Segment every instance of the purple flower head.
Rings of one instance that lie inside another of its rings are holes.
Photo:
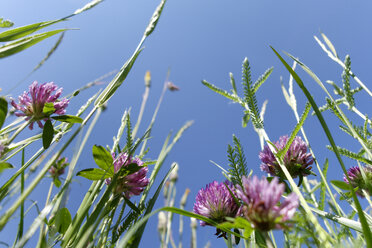
[[[280,199],[282,196],[285,189],[284,184],[279,183],[276,177],[269,183],[264,177],[260,180],[256,176],[247,178],[243,176],[242,180],[243,188],[237,184],[236,188],[237,196],[243,201],[244,205],[242,209],[242,213],[253,225],[257,229],[264,232],[274,229],[282,229],[288,226],[286,222],[292,218],[299,204],[297,195],[295,193],[291,193],[281,204]]]
[[[17,116],[25,116],[27,121],[28,120],[32,119],[32,121],[28,128],[33,129],[33,124],[36,120],[40,128],[43,128],[43,123],[42,125],[41,120],[47,119],[52,113],[61,115],[65,113],[65,108],[68,106],[69,100],[67,99],[58,100],[62,92],[62,88],[58,88],[53,82],[46,83],[38,85],[38,81],[34,81],[29,87],[29,91],[24,93],[18,97],[19,103],[17,104],[12,98],[11,104],[15,109],[21,111],[14,114]],[[44,105],[47,103],[53,103],[54,108],[54,112],[47,114],[43,112]],[[54,93],[52,92],[57,91]]]
[[[61,158],[60,158],[50,167],[49,172],[53,178],[57,178],[65,172],[65,168],[70,164],[68,163],[67,162],[67,158],[65,157]]]
[[[140,195],[149,182],[149,180],[146,176],[148,171],[148,167],[146,166],[139,169],[137,172],[118,178],[117,185],[115,192],[118,193],[124,193],[125,197],[129,199],[132,195]],[[136,157],[137,158],[128,157],[128,153],[120,153],[116,159],[113,153],[114,165],[114,173],[117,173],[123,166],[127,166],[130,164],[134,163],[139,166],[143,166],[143,161]],[[111,184],[111,178],[106,179],[106,184]]]
[[[226,185],[223,183],[219,183],[214,181],[207,185],[205,189],[204,188],[200,189],[196,197],[196,200],[193,209],[195,213],[209,218],[213,220],[218,223],[221,223],[225,221],[225,217],[236,217],[240,207],[236,203],[230,193],[226,186],[227,184],[233,193],[234,188],[231,182],[225,181]],[[200,225],[204,226],[208,224],[204,221],[200,221]]]
[[[356,192],[359,196],[364,197],[362,190],[365,190],[371,195],[372,192],[370,192],[369,188],[372,187],[372,167],[366,166],[368,167],[363,167],[364,172],[366,176],[366,180],[364,180],[361,172],[359,166],[354,166],[356,167],[352,167],[347,171],[348,177],[349,175],[351,185],[355,188],[359,187],[357,191]],[[343,180],[347,183],[349,183],[345,175]]]
[[[307,153],[307,146],[305,142],[298,136],[296,136],[289,148],[283,159],[284,164],[289,172],[293,178],[295,178],[300,175],[307,176],[311,174],[311,165],[314,161],[312,157],[311,153]],[[259,153],[259,157],[262,162],[261,166],[261,170],[267,172],[273,176],[277,176],[281,178],[286,178],[279,165],[274,155],[271,151],[268,145],[264,146],[264,150]],[[275,143],[276,151],[284,149],[288,141],[288,136],[281,136],[278,142]]]

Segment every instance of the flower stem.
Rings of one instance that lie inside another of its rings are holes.
[[[12,136],[11,138],[6,141],[5,145],[9,145],[18,135],[21,131],[27,127],[32,121],[32,119],[30,119],[30,120],[26,122],[18,128]]]
[[[267,248],[273,248],[275,247],[268,233],[269,232],[263,232],[262,235],[264,236],[266,245],[267,245]]]
[[[232,242],[232,237],[230,233],[228,233],[227,236],[227,240],[225,240],[226,244],[228,248],[232,248],[233,247]]]

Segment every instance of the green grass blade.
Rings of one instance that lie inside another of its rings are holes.
[[[60,30],[55,30],[46,32],[44,33],[38,34],[24,38],[20,40],[17,40],[13,42],[7,44],[0,47],[0,58],[4,58],[6,57],[22,51],[40,42],[45,39],[62,32],[66,31],[68,29],[58,29]]]
[[[22,38],[35,32],[41,29],[49,26],[56,23],[63,21],[65,19],[60,19],[58,20],[48,21],[36,23],[16,28],[5,31],[1,33],[0,34],[0,42],[4,42],[16,40]]]
[[[163,179],[159,185],[153,196],[152,196],[148,202],[144,216],[145,214],[145,216],[149,214],[150,214],[161,191],[166,181],[170,174],[176,166],[175,162],[174,164],[173,162],[172,166]],[[133,240],[131,244],[131,247],[138,247],[144,231],[147,223],[147,221],[143,223],[143,224],[136,233],[135,238],[134,236]]]
[[[331,145],[335,151],[336,156],[346,176],[348,177],[346,169],[340,155],[336,149],[336,145],[328,127],[314,100],[307,89],[304,85],[302,81],[297,74],[286,62],[279,54],[275,49],[271,47],[274,52],[283,64],[293,77],[307,98],[315,112],[326,135]],[[359,201],[354,191],[355,190],[351,190],[352,194],[358,213],[362,226],[365,237],[366,238],[367,246],[372,247],[372,235],[364,214]],[[303,65],[304,64],[297,60],[296,61],[301,67],[305,69]],[[305,71],[313,75],[313,74],[309,69]],[[295,59],[294,57],[291,58]]]
[[[135,52],[132,56],[123,66],[115,77],[110,83],[98,97],[93,105],[97,106],[101,106],[109,100],[118,88],[119,88],[126,78],[138,56],[141,53],[142,49],[140,49]]]

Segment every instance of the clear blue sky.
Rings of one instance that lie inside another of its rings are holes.
[[[257,78],[268,68],[274,65],[274,71],[258,93],[259,107],[265,99],[269,100],[265,117],[265,126],[271,140],[277,140],[280,135],[289,134],[295,124],[295,119],[290,109],[286,104],[280,88],[280,76],[288,84],[288,74],[268,46],[271,45],[279,51],[286,51],[298,57],[314,71],[322,81],[331,80],[341,84],[341,68],[327,57],[312,37],[322,31],[332,40],[341,58],[347,54],[351,55],[352,69],[367,86],[371,86],[369,80],[372,76],[369,59],[372,55],[371,15],[372,3],[365,1],[293,1],[256,1],[168,0],[157,28],[145,44],[145,48],[127,79],[114,97],[110,100],[108,108],[96,126],[94,132],[78,165],[78,169],[94,167],[91,151],[92,144],[111,145],[124,109],[131,107],[135,119],[144,89],[143,77],[146,69],[152,72],[152,85],[148,106],[141,131],[145,130],[161,92],[168,68],[171,68],[170,80],[182,89],[178,92],[167,92],[152,135],[149,157],[155,159],[169,130],[177,130],[188,120],[195,120],[194,124],[184,135],[164,164],[163,175],[173,161],[179,162],[178,200],[186,188],[190,188],[191,192],[187,209],[191,210],[197,191],[213,180],[224,180],[218,168],[211,164],[210,159],[222,165],[227,165],[226,148],[235,133],[243,143],[249,167],[258,175],[263,175],[259,168],[258,153],[260,149],[258,138],[250,125],[245,129],[241,127],[242,108],[230,103],[222,97],[212,92],[200,83],[203,79],[229,90],[229,72],[234,73],[236,81],[240,82],[242,60],[247,56],[251,64],[253,79]],[[53,27],[78,29],[67,32],[61,45],[45,65],[10,93],[15,97],[25,90],[32,81],[47,82],[52,81],[63,87],[66,94],[115,69],[119,69],[135,49],[154,10],[160,1],[140,0],[134,1],[106,0],[95,8]],[[60,18],[70,14],[88,2],[72,0],[60,1],[16,1],[4,0],[1,4],[1,17],[10,19],[18,26]],[[56,37],[45,41],[19,54],[0,60],[0,87],[6,92],[33,69],[56,42]],[[342,174],[333,154],[325,148],[327,141],[316,118],[311,116],[304,125],[320,164],[328,157],[330,162],[331,179],[341,179]],[[159,241],[156,230],[157,220],[157,216],[149,222],[140,247],[150,247]],[[91,184],[81,177],[74,185],[69,204],[72,212],[83,196],[82,192]],[[198,230],[198,245],[203,246],[209,239],[215,247],[224,247],[223,240],[215,240],[213,227],[205,227]],[[360,148],[348,138],[335,129],[339,124],[331,114],[325,113],[335,132],[336,142],[355,151]],[[317,84],[301,71],[302,77],[319,105],[323,104],[325,96]],[[363,112],[367,111],[371,101],[363,92],[355,104]],[[71,113],[98,88],[81,94],[81,99],[71,103],[69,108]],[[44,204],[47,187],[41,187],[30,197]],[[296,86],[299,109],[304,109],[304,97]],[[346,159],[347,167],[356,166]],[[160,197],[156,208],[163,206]],[[185,248],[189,246],[188,241],[184,241]]]

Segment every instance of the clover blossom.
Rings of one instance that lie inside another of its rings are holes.
[[[193,209],[195,213],[209,218],[218,223],[221,223],[225,221],[225,217],[235,217],[238,212],[240,207],[235,201],[231,194],[227,188],[227,185],[231,191],[234,191],[233,186],[230,182],[226,181],[226,185],[223,183],[218,183],[217,181],[213,181],[213,182],[207,185],[205,189],[204,188],[200,189],[196,197],[196,200]],[[202,226],[209,225],[205,221],[200,221],[200,225]]]
[[[284,164],[287,169],[293,178],[295,178],[298,176],[307,176],[312,174],[310,165],[314,162],[311,153],[307,153],[307,146],[305,142],[298,136],[296,136],[289,148],[283,159]],[[260,165],[261,170],[267,172],[273,176],[277,176],[283,179],[286,178],[269,146],[265,145],[264,150],[259,153],[259,157],[262,162],[261,167]],[[276,151],[284,149],[288,141],[288,136],[281,136],[278,142],[275,143]]]
[[[366,178],[366,180],[364,180],[360,169],[359,166],[354,166],[356,167],[352,167],[347,171],[348,177],[349,175],[351,185],[355,188],[358,187],[358,189],[356,192],[359,196],[364,197],[362,190],[366,190],[370,196],[372,192],[368,189],[372,187],[372,167],[368,166],[364,167],[362,167],[364,171]],[[346,174],[344,177],[344,181],[349,184],[349,182],[346,177]]]
[[[65,172],[65,168],[70,164],[68,162],[67,164],[67,159],[68,158],[64,157],[59,159],[49,168],[51,169],[48,170],[52,178],[57,178]]]
[[[117,193],[124,193],[125,197],[129,199],[132,195],[140,195],[144,188],[149,184],[149,180],[146,176],[149,168],[145,166],[140,169],[136,172],[119,178],[117,180],[117,185],[115,191]],[[128,157],[128,153],[121,153],[116,159],[113,153],[114,165],[114,173],[118,173],[120,169],[124,166],[128,166],[130,164],[134,163],[141,167],[145,163],[138,158]],[[106,179],[106,184],[111,184],[111,178]]]
[[[68,106],[69,100],[65,98],[61,100],[58,100],[62,92],[62,88],[58,88],[53,82],[46,83],[38,85],[38,81],[34,81],[29,87],[29,91],[24,93],[18,97],[19,103],[17,104],[12,98],[11,104],[15,109],[21,111],[14,114],[17,116],[25,116],[27,120],[31,120],[29,127],[32,131],[33,127],[33,123],[37,122],[40,128],[43,128],[41,121],[47,119],[52,114],[56,114],[61,115],[65,113],[65,108]],[[53,107],[51,113],[45,113],[43,110],[46,103],[53,103],[54,111]],[[52,92],[57,91],[54,93]]]
[[[280,199],[284,192],[285,188],[284,184],[280,183],[276,177],[269,183],[266,178],[259,179],[255,176],[252,178],[243,176],[242,180],[243,188],[239,185],[236,186],[236,191],[238,198],[242,200],[244,205],[241,211],[245,218],[246,218],[252,223],[254,228],[266,232],[275,229],[282,229],[288,227],[288,222],[293,216],[299,204],[297,195],[295,193],[291,193],[281,204]]]

